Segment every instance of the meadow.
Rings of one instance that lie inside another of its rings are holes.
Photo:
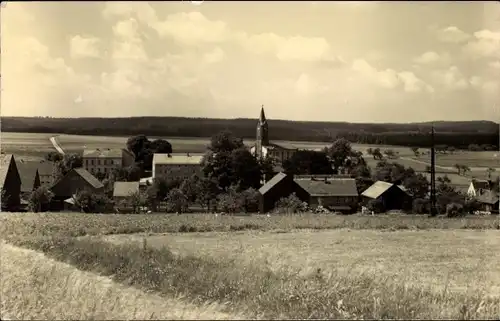
[[[0,234],[10,245],[2,247],[2,311],[8,311],[10,316],[92,319],[114,319],[135,317],[145,319],[178,318],[265,318],[408,319],[420,318],[475,319],[498,318],[500,314],[500,298],[497,286],[500,273],[497,255],[500,224],[498,217],[432,218],[417,215],[345,216],[306,214],[290,216],[218,216],[203,214],[175,215],[105,215],[68,213],[16,214],[0,214]]]

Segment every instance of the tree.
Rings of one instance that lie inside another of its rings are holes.
[[[124,181],[129,182],[136,181],[140,180],[142,171],[140,167],[136,164],[131,165],[126,167],[118,168],[113,169],[110,175],[113,181]]]
[[[188,211],[188,206],[189,206],[187,198],[182,192],[179,188],[175,188],[170,191],[169,192],[166,199],[167,203],[167,212],[174,213],[184,213]]]
[[[10,194],[9,196],[6,190],[2,188],[1,191],[1,200],[0,198],[1,206],[1,210],[4,211],[8,211],[10,206]]]
[[[127,140],[127,149],[135,155],[135,159],[136,165],[140,167],[142,171],[143,170],[151,170],[152,166],[152,161],[154,153],[171,153],[173,152],[171,144],[167,140],[159,139],[152,141],[149,140],[146,135],[138,135],[131,137]]]
[[[147,204],[148,206],[148,196],[146,193],[139,191],[135,191],[128,196],[126,200],[129,206],[133,208],[133,213],[140,213],[141,208],[146,206]]]
[[[45,160],[53,162],[58,162],[62,160],[64,156],[59,153],[54,151],[52,151],[45,155]]]
[[[244,148],[243,140],[233,135],[232,131],[224,130],[211,137],[210,144],[208,148],[214,153],[227,152],[232,152],[232,151],[240,148]]]
[[[332,166],[327,156],[324,152],[313,151],[309,150],[300,150],[295,153],[289,159],[284,161],[283,164],[284,169],[287,174],[298,175],[304,175],[333,174]]]
[[[232,213],[230,214],[241,212],[244,210],[244,206],[243,199],[237,191],[237,186],[231,186],[226,192],[218,195],[217,198],[217,209],[226,213]]]
[[[349,141],[345,139],[341,138],[333,142],[333,143],[330,147],[326,148],[326,152],[333,166],[334,173],[341,173],[339,172],[351,173],[354,168],[360,165],[366,165],[362,152],[357,151],[353,150],[351,145]]]
[[[368,209],[376,214],[385,212],[385,210],[384,205],[382,201],[378,199],[373,199],[369,200],[366,206]]]
[[[450,154],[453,154],[456,150],[457,149],[453,146],[449,146],[448,145],[447,150]]]
[[[492,174],[497,170],[494,168],[489,167],[486,171],[487,171],[488,175],[488,179],[491,180],[492,176]]]
[[[64,176],[73,169],[75,168],[79,168],[83,166],[83,162],[82,157],[80,154],[74,153],[70,153],[72,154],[65,154],[61,160],[56,163],[56,166],[59,177],[63,177]]]
[[[50,189],[47,186],[43,185],[34,190],[30,195],[28,199],[28,206],[31,212],[38,212],[45,211],[49,209],[50,203],[54,195]]]
[[[413,153],[415,156],[416,157],[418,157],[420,153],[419,152],[419,148],[417,147],[412,147],[411,149]]]
[[[384,151],[384,154],[388,157],[386,158],[390,158],[391,159],[396,157],[396,155],[395,151],[391,149],[388,149]]]
[[[460,175],[462,170],[462,167],[463,165],[457,163],[457,164],[454,165],[454,167],[457,171],[457,174]]]
[[[129,137],[126,143],[127,149],[135,155],[137,161],[138,157],[142,152],[142,151],[148,147],[149,147],[149,143],[150,143],[146,135],[139,135],[135,136]]]
[[[429,188],[430,184],[425,176],[419,173],[414,175],[408,175],[403,181],[403,185],[407,190],[412,197],[420,198],[424,199],[427,195]]]
[[[251,213],[258,212],[259,210],[259,193],[256,189],[252,188],[249,188],[240,193],[240,197],[242,198],[242,206],[245,212],[247,213]]]
[[[463,175],[465,176],[467,173],[468,171],[469,173],[470,169],[467,165],[463,165],[462,168]]]
[[[277,201],[275,205],[275,212],[280,213],[290,214],[303,212],[307,210],[307,204],[303,202],[297,197],[295,193],[293,193],[287,197],[282,198]]]
[[[275,160],[271,157],[268,156],[263,158],[259,159],[259,163],[261,171],[261,177],[263,177],[264,181],[265,182],[269,181],[276,174],[275,167]]]
[[[259,164],[256,158],[252,155],[248,149],[243,147],[236,149],[231,152],[231,173],[232,171],[231,183],[236,183],[239,191],[244,190],[250,188],[256,188],[260,187],[261,173],[261,169]]]
[[[210,211],[213,204],[212,200],[215,200],[217,196],[221,191],[219,187],[216,179],[212,178],[202,177],[199,181],[199,188],[197,197],[197,201],[202,208],[206,208]]]
[[[383,158],[383,156],[380,150],[380,148],[375,148],[372,153],[373,158],[377,160],[382,160]]]
[[[73,197],[75,206],[79,208],[81,212],[88,213],[99,213],[111,211],[112,204],[111,200],[106,197],[105,195],[101,194],[96,194],[91,191],[85,189],[77,192]]]
[[[481,147],[477,144],[470,144],[468,147],[469,151],[480,151],[481,149]]]
[[[192,175],[192,176],[185,180],[184,180],[180,186],[180,188],[184,195],[186,196],[189,203],[193,203],[197,201],[197,198],[200,191],[200,177],[196,175]]]
[[[430,202],[428,199],[424,198],[417,198],[413,200],[412,205],[412,212],[415,214],[428,214],[430,211]]]
[[[373,156],[373,147],[372,149],[371,147],[366,150],[366,151],[368,155]]]

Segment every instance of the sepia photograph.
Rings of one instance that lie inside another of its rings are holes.
[[[500,319],[500,3],[496,1],[175,1],[2,1],[0,8],[0,184],[0,320],[95,320],[406,319]]]

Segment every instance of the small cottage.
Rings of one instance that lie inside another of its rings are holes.
[[[265,213],[273,209],[277,201],[278,201],[282,198],[287,197],[294,193],[296,194],[298,198],[304,201],[308,200],[308,194],[294,182],[293,177],[282,172],[280,172],[262,186],[259,190],[259,213]]]
[[[476,199],[481,205],[481,210],[484,211],[493,213],[498,214],[500,209],[499,206],[499,196],[495,193],[492,191],[486,191],[476,197]]]
[[[363,198],[364,203],[366,203],[370,200],[378,200],[382,203],[384,208],[386,211],[397,210],[402,210],[411,204],[411,198],[400,186],[386,182],[382,181],[377,181],[367,189],[361,194]]]

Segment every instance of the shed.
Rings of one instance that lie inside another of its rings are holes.
[[[382,181],[377,181],[362,193],[362,195],[365,201],[372,199],[376,199],[381,201],[386,211],[393,210],[400,210],[405,209],[406,206],[411,205],[411,200],[409,195],[397,185],[390,183]]]
[[[480,195],[476,197],[476,199],[482,206],[482,210],[498,214],[500,209],[499,206],[499,196],[495,193],[492,191],[485,191]]]
[[[113,198],[116,199],[123,199],[129,197],[130,195],[139,191],[140,184],[139,180],[135,182],[116,182],[114,183],[113,194]]]

